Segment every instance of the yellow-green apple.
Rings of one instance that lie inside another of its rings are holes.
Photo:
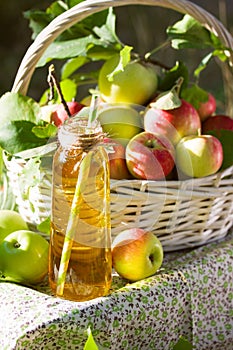
[[[176,147],[176,166],[186,175],[190,177],[197,177],[195,178],[204,177],[216,173],[220,168],[222,164],[223,160],[223,151],[222,146],[219,140],[215,137],[211,135],[193,135],[182,138]]]
[[[208,118],[202,123],[202,132],[206,134],[210,134],[218,138],[222,145],[223,149],[223,160],[222,169],[224,169],[232,165],[233,163],[233,151],[232,153],[233,145],[233,119],[230,117],[226,115],[216,115]]]
[[[112,246],[112,251],[113,267],[118,274],[124,278],[133,281],[137,281],[145,278],[151,276],[156,273],[161,266],[163,261],[163,248],[161,243],[159,239],[151,232],[143,229],[137,228],[133,228],[122,231],[114,240]]]
[[[165,136],[152,133],[144,131],[136,135],[131,139],[126,147],[126,163],[128,168],[130,172],[135,178],[153,180],[157,180],[165,178],[172,170],[174,166],[175,153],[175,149],[173,145]]]
[[[203,121],[209,117],[210,116],[214,114],[216,110],[216,100],[214,96],[210,93],[208,93],[208,99],[206,102],[202,102],[200,103],[198,108],[197,109],[198,113],[200,117],[201,121]]]
[[[17,230],[27,230],[28,226],[24,219],[23,219],[19,213],[13,210],[2,209],[1,211],[0,209],[0,242],[9,234]]]
[[[144,127],[145,131],[152,132],[159,134],[164,135],[175,145],[185,136],[198,134],[198,131],[201,127],[201,121],[199,115],[197,111],[191,104],[184,100],[181,101],[181,106],[170,110],[158,109],[153,107],[149,107],[145,112],[144,117]]]
[[[157,90],[158,80],[155,68],[151,64],[142,62],[135,60],[130,61],[121,72],[117,72],[112,78],[110,82],[109,76],[119,64],[120,56],[119,54],[113,56],[103,64],[100,70],[98,82],[98,86],[103,100],[109,103],[129,103],[143,105],[151,99]]]
[[[19,230],[12,233],[5,237],[3,241],[0,244],[0,279],[6,281],[10,281],[25,284],[35,284],[42,281],[48,272],[48,256],[49,244],[45,238],[44,238],[38,233],[28,230]]]
[[[128,105],[108,105],[102,106],[99,110],[98,114],[98,118],[101,124],[103,130],[106,135],[111,138],[117,140],[124,146],[126,146],[130,139],[135,135],[142,131],[142,118],[139,112],[134,108]]]
[[[109,160],[110,176],[111,179],[118,179],[116,180],[127,179],[132,178],[131,174],[130,174],[126,164],[125,153],[125,147],[118,141],[110,138],[104,137],[104,142],[105,148],[107,152]]]

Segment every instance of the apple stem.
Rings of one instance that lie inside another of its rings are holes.
[[[53,64],[49,66],[49,71],[47,80],[50,87],[50,100],[54,98],[54,87],[55,87],[59,96],[60,100],[63,105],[66,112],[69,117],[71,117],[71,114],[67,104],[62,93],[60,85],[55,75],[55,68]]]
[[[20,248],[20,246],[21,246],[19,242],[15,242],[14,244],[14,248]]]

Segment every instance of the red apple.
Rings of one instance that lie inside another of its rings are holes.
[[[203,133],[207,133],[210,131],[218,131],[217,133],[220,137],[221,133],[221,130],[232,130],[233,132],[233,120],[231,117],[224,115],[214,115],[216,116],[211,116],[206,119],[202,124],[202,131]]]
[[[222,164],[223,160],[223,151],[221,143],[217,138],[211,135],[193,135],[182,138],[176,147],[176,166],[186,175],[197,178],[207,176],[216,173],[220,168]]]
[[[54,123],[55,125],[59,127],[60,125],[64,123],[65,120],[69,118],[69,117],[63,105],[64,104],[61,104],[57,105],[56,109],[52,111],[50,118],[50,121]],[[71,115],[73,115],[79,112],[84,106],[84,105],[78,102],[74,101],[72,102],[67,102],[68,107]]]
[[[190,135],[195,135],[201,127],[201,123],[199,115],[197,111],[191,104],[184,100],[183,99],[180,107],[168,110],[158,109],[151,107],[145,112],[144,119],[144,127],[147,132],[155,133],[166,136],[171,142],[175,145],[180,141],[182,137]]]
[[[104,143],[106,146],[106,150],[108,154],[110,170],[110,178],[113,179],[117,179],[119,180],[124,179],[128,179],[132,177],[128,169],[126,164],[125,153],[125,148],[119,141],[111,139],[112,138],[104,138]]]
[[[200,103],[199,107],[197,110],[200,117],[201,121],[203,121],[207,118],[215,113],[216,109],[216,100],[214,96],[210,93],[208,93],[208,100],[205,102]]]
[[[152,232],[137,228],[133,228],[126,230],[122,231],[114,240],[112,246],[112,252],[113,266],[117,273],[121,276],[131,281],[137,281],[155,274],[157,270],[161,267],[163,259],[163,249],[160,241]]]
[[[167,176],[172,170],[174,166],[175,150],[173,145],[165,136],[152,133],[148,132],[141,132],[133,137],[129,142],[126,148],[126,161],[128,168],[130,172],[135,178],[153,180],[158,180],[163,178]]]
[[[203,133],[208,134],[210,134],[218,138],[222,145],[223,149],[223,160],[222,169],[225,169],[233,164],[233,151],[232,153],[233,145],[233,120],[231,117],[224,115],[215,115],[217,116],[212,116],[206,119],[202,124],[202,129]]]

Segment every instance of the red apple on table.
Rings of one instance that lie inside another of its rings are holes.
[[[110,171],[110,178],[119,180],[132,178],[131,174],[130,174],[126,164],[125,153],[125,148],[119,141],[111,139],[106,137],[104,140],[105,147],[108,154]]]
[[[194,177],[198,178],[207,176],[216,173],[220,168],[222,164],[223,160],[223,151],[222,146],[219,140],[215,137],[211,135],[193,135],[182,138],[176,147],[176,166],[186,175],[190,177]]]
[[[181,100],[181,106],[170,110],[159,109],[152,107],[148,108],[144,115],[144,127],[147,132],[151,132],[166,136],[171,142],[175,145],[180,141],[182,137],[190,135],[195,135],[201,127],[201,121],[198,113],[196,109],[189,103],[184,100]]]
[[[208,100],[205,102],[201,102],[198,108],[197,109],[198,113],[200,117],[201,121],[203,121],[209,117],[210,116],[214,114],[216,110],[216,100],[214,96],[210,93],[208,93]]]
[[[148,231],[138,228],[132,228],[122,231],[114,240],[112,246],[112,252],[113,266],[117,273],[124,278],[133,281],[137,281],[145,278],[151,276],[156,273],[161,266],[163,261],[163,249],[160,241],[152,232]]]
[[[157,180],[165,178],[172,170],[174,166],[175,150],[172,144],[165,136],[152,133],[148,132],[141,132],[135,136],[131,139],[126,147],[126,160],[127,166],[130,172],[135,178],[153,180]]]
[[[232,153],[233,147],[233,118],[230,117],[226,115],[216,115],[208,118],[202,123],[202,132],[206,134],[210,134],[218,138],[222,145],[223,149],[223,161],[222,168],[224,169],[232,165],[233,163],[233,151]]]

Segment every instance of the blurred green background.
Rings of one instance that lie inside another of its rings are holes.
[[[0,57],[1,61],[0,80],[0,96],[5,92],[11,89],[15,76],[21,61],[27,49],[31,43],[31,31],[28,25],[28,21],[23,17],[23,12],[32,9],[45,9],[53,2],[50,0],[19,0],[21,1],[9,0],[6,1],[0,0]],[[183,16],[179,13],[159,7],[143,6],[123,6],[115,10],[117,14],[117,32],[124,42],[135,47],[139,53],[144,53],[151,50],[162,42],[165,37],[165,30],[167,26],[172,24]],[[221,20],[231,33],[233,33],[233,0],[195,0],[194,2]],[[221,94],[222,86],[220,83],[222,74],[220,69],[215,65],[202,76],[204,87]],[[37,99],[40,97],[42,91],[47,87],[46,76],[46,68],[36,71],[30,86],[28,94]],[[200,58],[195,56],[197,54],[190,51],[188,59],[191,66],[195,60]],[[162,56],[162,60],[167,59],[175,62],[176,56],[172,56],[166,57]],[[166,51],[163,55],[166,55]]]

